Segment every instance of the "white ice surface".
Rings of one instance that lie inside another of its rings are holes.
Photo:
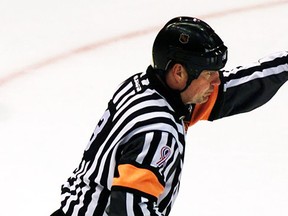
[[[182,0],[175,1],[167,0],[77,1],[1,0],[0,5],[0,172],[1,193],[0,198],[1,216],[31,216],[48,215],[60,205],[60,187],[80,161],[82,153],[99,118],[103,113],[107,103],[118,84],[133,73],[145,70],[151,59],[151,47],[157,32],[164,23],[174,16],[185,15],[200,17],[206,20],[223,39],[229,48],[229,60],[226,69],[255,61],[269,53],[288,49],[288,1],[266,0],[204,0],[200,1]],[[213,122],[201,122],[190,129],[187,138],[187,150],[179,196],[170,216],[190,215],[195,216],[288,216],[288,87],[286,83],[270,102],[264,106],[252,112]]]

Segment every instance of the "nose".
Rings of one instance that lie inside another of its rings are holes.
[[[219,76],[219,72],[218,71],[213,73],[212,72],[211,81],[211,85],[215,86],[219,86],[221,83],[220,77]]]

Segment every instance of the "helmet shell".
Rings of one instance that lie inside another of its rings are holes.
[[[186,68],[189,74],[197,78],[202,70],[218,70],[224,67],[227,61],[227,48],[221,39],[208,24],[201,20],[193,17],[176,17],[168,22],[160,31],[156,37],[153,46],[152,54],[153,62],[153,68],[159,70],[166,71],[171,62],[182,63]]]

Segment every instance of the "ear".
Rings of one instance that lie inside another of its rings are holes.
[[[176,90],[180,90],[184,88],[186,85],[187,80],[187,76],[188,76],[186,71],[183,65],[177,63],[172,66],[172,67],[169,71],[166,77],[166,84],[171,88]]]
[[[172,68],[172,73],[176,83],[180,84],[181,85],[184,81],[186,84],[187,74],[183,66],[183,65],[176,63]]]

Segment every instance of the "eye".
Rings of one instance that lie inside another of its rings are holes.
[[[207,71],[206,73],[206,77],[209,78],[211,78],[209,77],[213,74],[212,73],[211,71]]]
[[[209,78],[212,76],[213,76],[219,72],[217,71],[206,71],[206,77]]]

